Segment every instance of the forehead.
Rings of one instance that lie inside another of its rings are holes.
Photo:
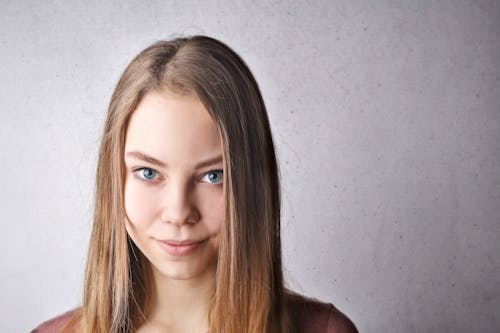
[[[188,165],[208,156],[212,156],[217,153],[222,153],[222,147],[218,128],[203,104],[195,94],[179,95],[166,90],[153,91],[145,95],[133,113],[128,124],[125,145],[125,152],[138,150],[160,159],[170,165]]]

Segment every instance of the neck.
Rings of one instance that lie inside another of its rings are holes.
[[[215,270],[211,271],[209,270],[199,276],[184,280],[174,279],[164,276],[154,268],[152,269],[153,287],[151,291],[151,301],[149,314],[147,316],[149,323],[165,332],[206,332],[208,329],[208,317],[211,299],[215,286]]]

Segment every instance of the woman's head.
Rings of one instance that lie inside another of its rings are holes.
[[[238,55],[223,43],[208,37],[197,36],[154,43],[134,58],[120,78],[110,103],[101,145],[97,175],[95,218],[89,253],[83,314],[88,329],[96,331],[114,331],[136,326],[146,306],[149,286],[148,263],[128,236],[127,229],[134,240],[132,229],[127,224],[127,214],[133,211],[135,196],[127,194],[130,158],[126,156],[127,132],[132,131],[145,103],[170,99],[191,100],[205,113],[207,126],[214,126],[208,135],[213,139],[211,149],[214,154],[218,148],[222,156],[223,183],[220,227],[217,231],[190,235],[203,237],[217,233],[216,285],[211,315],[211,331],[264,332],[268,330],[281,331],[284,306],[280,251],[280,202],[278,172],[268,118],[257,84],[248,68]],[[189,209],[186,200],[183,212],[171,213],[185,216],[186,221],[195,222],[198,217],[196,209]],[[109,326],[98,319],[97,313],[109,315]],[[175,112],[168,117],[168,122],[177,122]],[[165,211],[164,219],[176,220]],[[160,141],[172,138],[167,136],[159,136]],[[183,142],[179,140],[177,148],[182,148]],[[163,156],[166,163],[170,156]],[[195,178],[177,177],[183,180]]]

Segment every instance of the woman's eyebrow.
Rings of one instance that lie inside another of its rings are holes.
[[[217,164],[223,161],[223,156],[221,155],[217,155],[217,156],[210,158],[204,161],[198,163],[195,167],[195,169],[199,169],[204,167],[212,165]]]
[[[159,160],[151,156],[139,151],[133,151],[129,152],[126,152],[125,156],[129,156],[138,159],[142,160],[151,164],[156,165],[160,167],[165,168],[166,164]]]
[[[129,156],[134,158],[139,159],[154,165],[164,168],[168,167],[165,163],[151,156],[140,151],[132,151],[130,152],[126,152],[125,156]],[[195,169],[199,169],[208,166],[213,165],[219,163],[223,161],[223,156],[220,154],[216,156],[208,159],[197,164],[196,163]]]

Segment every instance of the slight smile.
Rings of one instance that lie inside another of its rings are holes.
[[[172,240],[157,240],[158,243],[161,249],[173,256],[186,256],[194,252],[200,247],[206,243],[207,239],[199,241],[195,240],[186,240],[182,241]]]

